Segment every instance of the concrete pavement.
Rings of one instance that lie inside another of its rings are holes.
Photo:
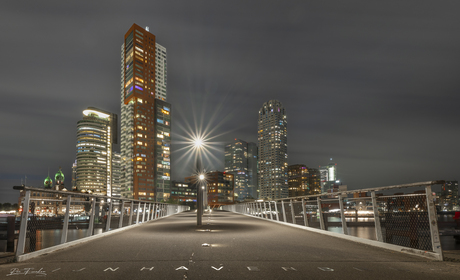
[[[296,279],[456,279],[460,273],[460,263],[430,261],[423,258],[394,252],[295,228],[285,226],[233,213],[215,211],[204,216],[202,228],[196,228],[196,213],[192,212],[183,213],[157,221],[148,222],[141,226],[56,252],[20,263],[0,265],[0,279],[7,279],[42,276],[51,279]]]

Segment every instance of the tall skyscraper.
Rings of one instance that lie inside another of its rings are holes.
[[[84,116],[82,120],[78,121],[77,126],[76,164],[76,190],[78,191],[110,196],[112,195],[112,154],[113,144],[117,144],[117,115],[96,108],[90,107],[82,112]]]
[[[335,183],[337,179],[337,164],[335,163],[328,163],[330,164],[324,166],[320,166],[319,169],[321,176],[321,189],[322,193],[327,192]]]
[[[248,145],[248,193],[249,197],[248,198],[258,199],[258,147],[256,143],[249,142]]]
[[[117,152],[114,151],[112,157],[112,196],[115,197],[120,197],[121,195],[121,154]]]
[[[245,199],[257,199],[257,193],[254,197],[254,187],[257,181],[254,182],[254,173],[257,177],[257,154],[254,155],[254,152],[257,153],[257,145],[254,143],[248,143],[242,140],[235,138],[233,141],[225,145],[225,172],[233,174],[234,178],[235,187],[234,191],[235,195],[235,200],[242,201]],[[251,154],[249,154],[249,147],[251,150]]]
[[[169,121],[166,116],[160,126],[156,113],[157,105],[162,101],[166,101],[167,93],[166,89],[167,81],[167,70],[166,49],[157,43],[154,35],[149,32],[148,27],[144,29],[134,23],[124,37],[124,43],[121,49],[121,146],[122,174],[121,197],[162,201],[168,197],[162,189],[169,181],[165,179],[165,173],[170,174],[169,164],[165,164],[166,160],[158,161],[157,154],[163,154],[170,149],[170,142],[165,133],[169,135],[171,123],[170,118],[170,106],[162,103],[167,109],[163,108],[164,114],[169,116]],[[158,139],[162,139],[160,146]],[[159,134],[160,129],[164,134]],[[162,186],[160,191],[158,185]]]
[[[288,178],[287,174],[288,170],[287,157],[287,117],[283,105],[278,100],[271,100],[263,104],[262,108],[259,110],[258,125],[259,161],[259,182],[260,188],[259,199],[275,199],[288,197]]]
[[[248,143],[239,139],[235,139],[234,141],[225,145],[225,172],[229,173],[234,175],[234,190],[235,200],[239,201],[243,201],[248,195],[248,172],[247,149]]]
[[[171,104],[160,100],[156,100],[154,112],[155,119],[155,123],[154,127],[155,131],[154,138],[155,151],[154,160],[154,173],[156,192],[156,201],[159,202],[163,199],[164,201],[169,200],[171,188],[171,145]]]

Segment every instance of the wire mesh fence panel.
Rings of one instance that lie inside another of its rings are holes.
[[[121,211],[121,200],[119,200],[113,199],[112,203],[112,207],[110,223],[110,228],[111,230],[119,228],[120,215]]]
[[[306,202],[305,200],[306,213],[308,221],[309,227],[317,228],[319,229],[320,228],[320,224],[318,216],[318,208],[317,201],[315,200],[307,200]]]
[[[134,203],[133,208],[133,212],[132,223],[130,224],[135,224],[137,223],[138,215],[139,213],[140,215],[139,208],[139,203]],[[139,218],[140,220],[140,216],[139,214]]]
[[[403,196],[389,196],[377,198],[380,207],[379,214],[382,230],[382,234],[384,242],[420,250],[433,251],[431,240],[429,220],[425,195],[405,195]]]
[[[285,201],[284,204],[284,210],[286,214],[286,222],[288,223],[292,223],[293,218],[292,220],[291,204],[289,201]]]
[[[304,225],[304,217],[305,213],[303,213],[302,205],[302,201],[297,201],[293,202],[294,213],[295,219],[295,224],[300,225]]]
[[[65,203],[62,196],[44,192],[35,191],[31,193],[29,206],[23,206],[23,211],[28,211],[28,219],[26,235],[25,252],[32,252],[49,247],[60,244],[61,236],[63,225],[63,220],[65,212]],[[61,207],[64,203],[64,209]]]
[[[281,202],[276,202],[277,210],[277,214],[279,217],[279,221],[285,222],[284,221],[284,210],[282,206]]]
[[[123,217],[122,226],[124,227],[129,225],[130,214],[132,210],[131,208],[131,204],[126,202],[122,210],[123,212]]]
[[[69,221],[67,235],[67,242],[72,241],[86,237],[89,225],[91,206],[91,202],[89,198],[83,196],[75,195],[71,195],[71,202],[69,212],[70,216],[69,217]]]

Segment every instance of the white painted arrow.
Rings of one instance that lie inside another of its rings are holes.
[[[185,270],[183,269],[187,270],[189,269],[184,266],[181,266],[181,267],[174,269],[177,270]]]
[[[224,267],[222,266],[219,268],[217,268],[213,266],[210,266],[215,270],[219,271]]]

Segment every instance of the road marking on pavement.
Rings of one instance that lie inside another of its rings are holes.
[[[153,267],[150,268],[146,267],[141,267],[143,268],[139,270],[142,271],[145,269],[147,269],[151,271],[155,268]]]
[[[72,271],[78,272],[82,271],[86,268],[83,268],[79,270],[74,270]]]
[[[180,266],[182,267],[179,267],[175,269],[176,271],[179,270],[188,270],[188,268],[184,266]]]
[[[203,243],[202,246],[203,247],[210,247],[211,245],[207,243]]]
[[[58,268],[56,269],[50,272],[54,272],[60,270],[62,268]]]
[[[283,267],[281,268],[285,271],[293,270],[291,271],[296,271],[296,269],[292,267]]]
[[[355,267],[352,268],[359,271],[366,271],[364,269],[360,269]]]
[[[261,270],[257,267],[253,266],[249,266],[247,267],[249,271],[259,271]]]
[[[103,271],[105,272],[109,270],[114,271],[118,270],[119,267],[117,267],[114,269],[110,267],[107,268]]]
[[[222,264],[220,268],[215,268],[217,267],[211,266],[211,268],[213,268],[215,270],[219,271],[223,268]]]
[[[317,268],[323,271],[331,272],[335,270],[334,269],[326,267],[319,267]]]

